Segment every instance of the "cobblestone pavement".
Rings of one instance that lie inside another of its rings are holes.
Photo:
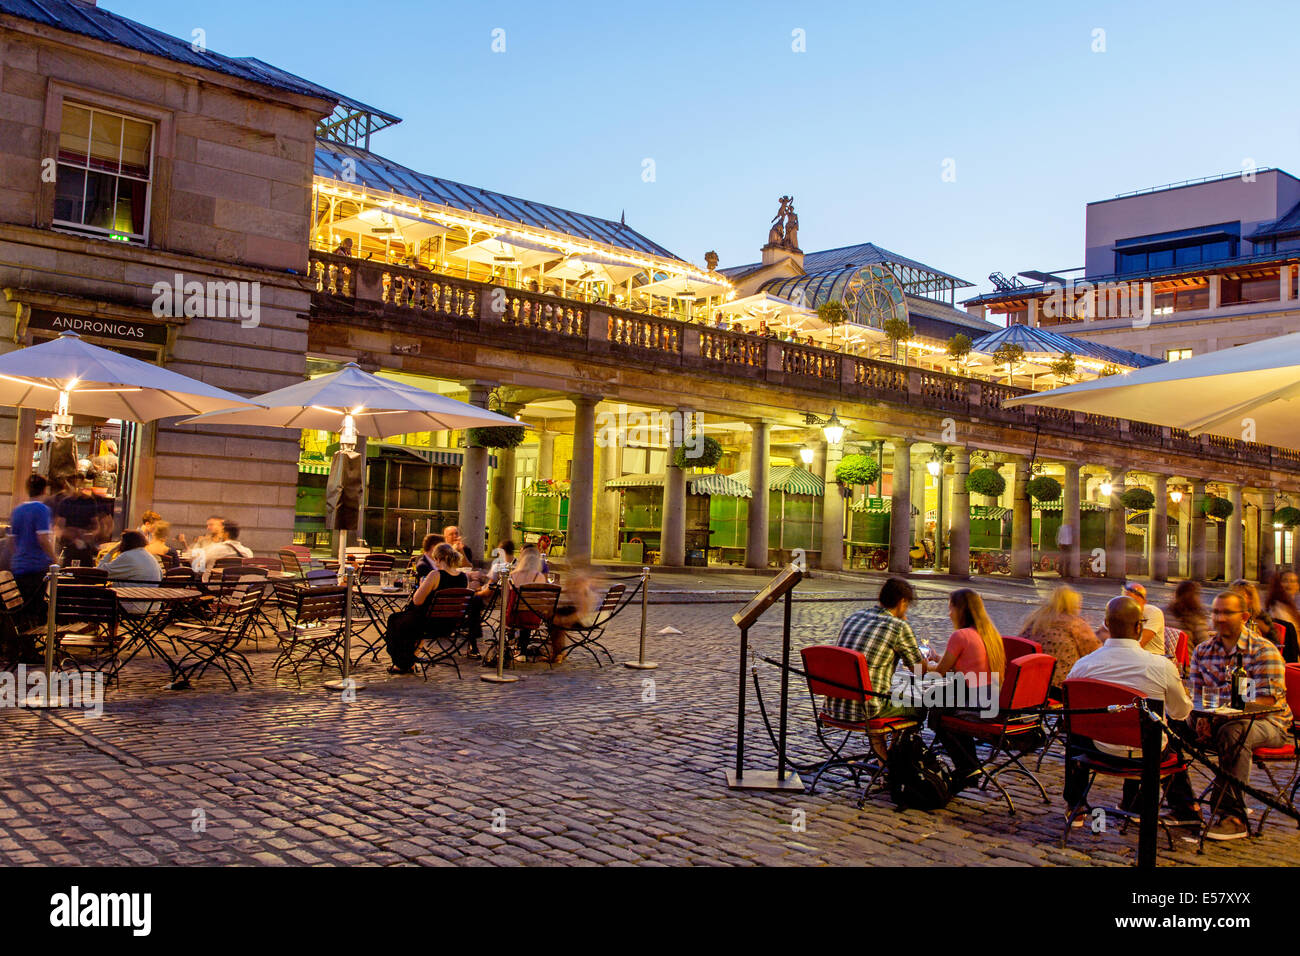
[[[236,692],[211,676],[189,692],[162,692],[165,669],[151,660],[133,662],[99,718],[71,711],[0,711],[0,862],[7,864],[639,864],[1127,864],[1133,861],[1137,833],[1073,831],[1068,850],[1058,848],[1062,818],[1061,758],[1048,756],[1041,775],[1053,802],[1045,806],[1032,788],[1009,777],[1018,812],[1012,817],[998,796],[966,792],[940,813],[897,812],[882,794],[855,810],[857,793],[847,778],[826,779],[816,795],[728,791],[723,773],[733,755],[737,674],[736,591],[754,590],[761,577],[712,573],[659,576],[649,613],[651,654],[661,668],[645,673],[576,659],[560,668],[526,665],[516,685],[481,683],[477,665],[441,669],[428,680],[390,676],[370,662],[359,673],[367,686],[348,704],[313,677],[300,688],[270,674],[271,652],[255,652],[256,685]],[[833,639],[840,619],[878,589],[879,576],[814,578],[801,585],[792,630],[799,645]],[[1259,840],[1208,846],[1202,858],[1186,843],[1171,852],[1161,837],[1162,863],[1277,864],[1300,861],[1300,840],[1282,817]],[[1013,633],[1031,602],[1054,582],[980,584],[998,625]],[[912,620],[938,638],[947,634],[944,580],[919,581],[922,598]],[[634,607],[615,622],[608,642],[617,661],[635,657],[639,618]],[[800,690],[792,716],[792,753],[802,760],[815,755],[806,696]],[[749,752],[755,768],[774,762],[751,696]],[[771,611],[752,631],[760,655],[779,650],[779,609]],[[1088,587],[1087,614],[1096,621],[1110,587]],[[769,702],[775,701],[776,673],[768,668],[761,676]]]

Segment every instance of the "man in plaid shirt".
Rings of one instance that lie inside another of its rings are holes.
[[[924,660],[915,635],[905,618],[909,606],[915,599],[915,592],[909,583],[899,578],[889,578],[882,587],[879,597],[879,606],[851,613],[844,621],[837,642],[838,646],[862,652],[866,658],[872,691],[889,695],[895,670],[900,660],[909,665],[921,664]],[[835,698],[827,700],[827,713],[839,720],[852,721],[908,715],[912,709],[878,698],[868,698],[865,708],[859,702]]]
[[[1220,818],[1206,833],[1207,839],[1226,840],[1243,838],[1249,835],[1239,781],[1248,782],[1254,748],[1286,746],[1292,717],[1286,699],[1284,661],[1275,644],[1246,627],[1246,604],[1238,592],[1228,590],[1217,596],[1212,607],[1214,636],[1197,647],[1190,666],[1189,682],[1192,700],[1197,702],[1204,689],[1217,689],[1221,703],[1229,700],[1231,679],[1238,655],[1253,685],[1256,704],[1281,706],[1280,712],[1253,720],[1225,721],[1212,728],[1209,721],[1201,718],[1197,724],[1198,737],[1212,737],[1222,766],[1230,776],[1216,778],[1213,805],[1219,808]]]

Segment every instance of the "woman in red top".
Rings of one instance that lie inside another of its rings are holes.
[[[953,592],[950,597],[949,615],[955,629],[949,639],[944,654],[935,669],[940,675],[953,671],[965,674],[969,684],[984,685],[996,674],[996,682],[1001,681],[1005,671],[1005,652],[1001,636],[988,615],[981,597],[973,589],[963,588]]]

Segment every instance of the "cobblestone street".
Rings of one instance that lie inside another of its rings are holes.
[[[267,643],[253,656],[256,686],[235,691],[213,674],[189,692],[162,692],[165,668],[145,659],[133,663],[98,719],[73,710],[0,712],[0,860],[7,864],[639,864],[1130,864],[1136,849],[1136,833],[1074,831],[1067,851],[1058,848],[1063,818],[1061,758],[1050,754],[1041,772],[1051,805],[1014,777],[1008,779],[1019,811],[1011,817],[999,796],[968,791],[938,813],[898,812],[881,793],[856,810],[857,792],[846,778],[828,777],[815,795],[728,791],[723,776],[733,752],[737,671],[736,590],[753,590],[765,579],[739,574],[659,575],[649,613],[650,657],[662,663],[658,671],[640,672],[578,658],[557,669],[528,664],[514,685],[483,684],[477,662],[430,677],[392,677],[369,661],[357,675],[367,684],[350,704],[319,685],[331,673],[296,684],[273,679]],[[880,577],[810,579],[800,586],[793,616],[796,645],[833,640],[842,616],[876,593]],[[1203,858],[1186,842],[1171,853],[1161,836],[1161,863],[1290,864],[1300,860],[1300,843],[1289,820],[1273,816],[1261,839],[1207,847]],[[999,627],[1013,634],[1033,599],[1055,582],[979,584]],[[922,596],[913,624],[946,638],[946,582],[918,580]],[[816,754],[802,681],[795,681],[791,753],[803,761]],[[617,661],[635,658],[638,618],[634,606],[616,620],[609,645]],[[751,696],[749,765],[763,768],[775,762]],[[753,630],[759,656],[779,650],[780,610],[775,607]],[[1097,624],[1109,588],[1088,586],[1085,615]],[[776,671],[762,673],[766,700],[775,703]]]

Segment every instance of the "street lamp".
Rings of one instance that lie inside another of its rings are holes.
[[[932,477],[938,477],[941,470],[941,462],[936,458],[932,458],[927,462],[926,466],[929,473]]]
[[[1171,501],[1176,505],[1180,503],[1183,497],[1183,492],[1179,489],[1174,489],[1169,495]]]
[[[1110,480],[1105,480],[1100,485],[1100,491],[1103,497],[1108,498],[1111,496],[1113,490],[1113,486]]]
[[[810,412],[805,413],[805,424],[822,426],[826,441],[831,445],[837,445],[842,441],[845,430],[843,423],[838,419],[837,412],[833,410],[829,420],[824,420]]]
[[[802,461],[805,466],[811,465],[814,457],[814,452],[812,448],[806,446],[801,448],[800,449],[799,454]]]

